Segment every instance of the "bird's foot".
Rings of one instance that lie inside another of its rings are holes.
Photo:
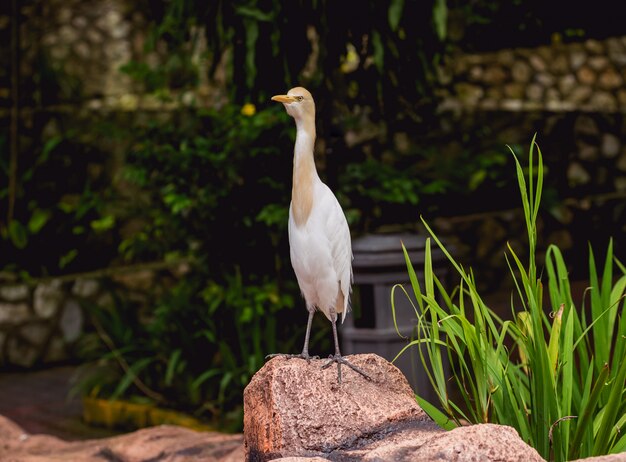
[[[342,364],[347,366],[356,372],[360,374],[365,378],[369,380],[373,380],[368,374],[358,367],[352,364],[342,356],[339,354],[329,355],[329,360],[322,366],[322,370],[328,368],[331,364],[336,363],[338,372],[338,382],[341,383],[342,376],[341,371],[341,366]]]
[[[266,355],[265,359],[270,359],[276,357],[282,357],[288,359],[297,358],[306,360],[308,363],[312,359],[319,359],[319,357],[317,356],[310,356],[307,352],[303,352],[299,354],[294,354],[278,353]]]

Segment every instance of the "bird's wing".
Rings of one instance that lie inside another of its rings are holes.
[[[352,279],[352,255],[351,238],[349,229],[345,215],[338,201],[330,189],[326,186],[325,201],[327,206],[328,212],[326,223],[326,234],[331,245],[331,254],[333,267],[338,277],[341,292],[343,296],[342,319],[342,323],[345,318],[349,310]],[[340,311],[339,306],[336,311]]]

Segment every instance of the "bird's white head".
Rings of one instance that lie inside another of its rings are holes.
[[[315,105],[311,93],[303,87],[295,87],[290,89],[286,95],[276,95],[271,98],[271,100],[283,103],[288,114],[294,118],[297,122],[309,118],[314,120],[315,116]]]

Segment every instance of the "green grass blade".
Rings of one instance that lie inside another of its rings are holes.
[[[605,406],[605,409],[598,432],[595,436],[595,443],[593,449],[593,455],[599,455],[606,454],[610,448],[608,444],[610,436],[618,419],[617,415],[620,409],[622,409],[624,389],[624,384],[626,380],[626,358],[622,358],[620,367],[610,384],[609,398]]]
[[[583,402],[581,408],[581,414],[578,418],[576,429],[572,442],[572,451],[575,458],[582,453],[581,446],[585,435],[593,434],[592,422],[596,405],[604,388],[606,379],[608,378],[609,372],[608,364],[601,369],[600,374],[588,396],[583,395]],[[586,380],[589,384],[593,369],[589,369],[589,375]],[[586,388],[590,387],[587,384]]]
[[[457,428],[457,424],[452,420],[448,416],[442,412],[436,407],[422,397],[416,395],[415,397],[419,405],[435,422],[438,425],[445,430],[451,430]]]

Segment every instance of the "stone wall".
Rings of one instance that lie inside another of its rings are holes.
[[[524,153],[535,133],[546,164],[544,211],[540,221],[541,246],[556,242],[564,251],[566,259],[572,266],[572,278],[586,278],[587,244],[592,243],[596,252],[602,255],[610,238],[614,236],[616,254],[623,258],[626,254],[626,247],[620,238],[626,230],[626,37],[614,37],[604,41],[590,40],[581,43],[557,44],[529,49],[513,49],[487,53],[451,56],[441,71],[440,110],[443,130],[452,140],[442,151],[457,148],[469,137],[479,147],[475,150],[519,146]],[[463,262],[474,267],[479,277],[490,288],[496,290],[511,281],[503,258],[508,242],[522,250],[525,232],[520,210],[490,208],[489,202],[498,203],[501,198],[486,199],[484,213],[450,217],[436,217],[436,228],[454,243]],[[514,195],[507,199],[513,209],[520,199]],[[483,146],[476,140],[485,133]]]
[[[103,303],[105,295],[99,282],[91,279],[81,279],[71,282],[64,282],[58,279],[52,279],[31,285],[24,283],[5,283],[0,286],[0,366],[9,366],[28,367],[45,363],[67,360],[71,355],[72,347],[83,332],[85,321],[82,306],[82,302]]]
[[[19,282],[6,273],[0,273],[0,367],[28,367],[76,359],[80,338],[84,333],[97,332],[92,315],[94,309],[107,310],[131,309],[148,317],[158,295],[181,279],[191,268],[183,261],[113,268],[82,274]]]
[[[450,57],[448,66],[442,69],[441,80],[444,85],[442,110],[470,110],[542,111],[559,112],[563,111],[622,112],[626,111],[626,36],[611,38],[605,41],[589,40],[582,43],[558,44],[530,49],[504,50],[494,53],[460,55]]]

